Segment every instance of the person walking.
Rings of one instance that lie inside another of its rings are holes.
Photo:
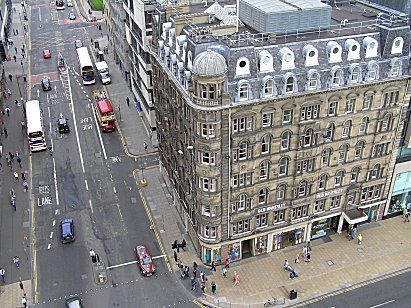
[[[300,262],[300,256],[298,253],[295,259],[295,262],[296,264]]]
[[[227,268],[224,267],[222,270],[223,277],[226,278],[227,278]]]
[[[16,46],[14,49],[17,55],[18,51],[18,48]]]
[[[148,148],[148,146],[146,142],[145,142],[143,142],[143,145],[146,152]]]
[[[24,190],[25,192],[28,191],[28,184],[26,180],[24,180],[23,183]]]
[[[196,277],[197,269],[196,267],[193,267],[193,276]]]
[[[177,264],[178,258],[177,253],[174,249],[173,254],[174,252],[174,259]]]
[[[194,276],[193,275],[191,283],[192,287],[193,292],[196,288],[197,282],[197,280],[195,276]]]
[[[288,260],[285,260],[284,264],[283,265],[284,270],[287,271],[289,267],[289,263]]]
[[[310,262],[311,256],[311,255],[310,251],[307,251],[305,262]]]
[[[24,294],[22,298],[22,303],[23,307],[27,307],[27,303],[26,294]]]
[[[362,244],[362,235],[363,234],[359,233],[357,238],[359,246],[360,245]]]
[[[13,161],[14,157],[14,154],[13,154],[10,152],[8,153],[11,160]]]
[[[21,121],[21,125],[23,132],[25,129],[25,125],[26,127],[25,122],[26,121]]]
[[[17,58],[16,55],[13,55],[13,58],[15,62],[17,62]]]
[[[6,283],[6,273],[4,269],[2,268],[0,268],[0,276],[2,279],[3,283]]]
[[[13,263],[15,264],[18,269],[19,267],[19,260],[18,256],[15,256],[13,259]]]
[[[20,168],[22,168],[21,160],[20,156],[17,157],[17,161],[19,164]]]
[[[23,181],[25,181],[26,180],[25,175],[24,171],[23,173],[22,171],[21,176]]]
[[[13,78],[12,74],[9,74],[8,76],[10,81],[11,83]]]
[[[212,270],[216,271],[216,264],[214,260],[213,262],[212,260],[211,265],[210,271],[214,271]]]
[[[19,281],[19,285],[21,290],[24,291],[24,286],[22,281],[20,277]]]
[[[230,266],[230,262],[229,258],[226,258],[225,263],[225,268],[227,268],[227,270]]]
[[[236,271],[234,273],[234,278],[233,276],[234,282],[234,286],[238,286],[239,282],[240,282],[240,278]]]
[[[200,273],[200,280],[202,284],[204,284],[206,280],[206,277],[204,272],[202,270]]]
[[[200,288],[201,288],[201,292],[203,297],[206,297],[206,291],[205,293],[206,288],[205,284],[202,284]]]
[[[5,110],[8,118],[9,116],[10,118],[10,108],[8,107],[7,106]]]
[[[411,212],[407,211],[404,216],[404,223],[409,222],[410,222],[410,213]]]
[[[8,132],[6,127],[4,127],[3,130],[4,134],[7,139],[8,136]]]
[[[14,177],[17,182],[18,182],[19,178],[19,176],[17,172],[15,170],[14,175]]]
[[[211,283],[211,289],[213,294],[216,294],[217,290],[217,287],[215,282],[214,279]]]
[[[129,97],[126,97],[126,101],[128,108],[130,106],[130,102]]]

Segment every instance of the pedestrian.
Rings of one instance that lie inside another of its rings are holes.
[[[196,269],[198,268],[198,265],[194,260],[193,264],[193,268]]]
[[[2,268],[0,268],[0,276],[2,279],[4,284],[5,282],[6,284],[6,275],[5,277],[6,273],[5,270]]]
[[[7,138],[8,136],[8,132],[6,127],[3,128],[3,129],[5,137]]]
[[[19,282],[20,288],[23,292],[24,290],[24,286],[22,281],[20,277]]]
[[[8,163],[8,168],[9,166],[11,170],[13,167],[13,163],[9,158]]]
[[[130,106],[129,99],[129,97],[126,97],[126,101],[128,108]]]
[[[185,271],[184,269],[185,275],[185,277],[188,277],[189,276],[189,272],[190,270],[188,266],[185,266]]]
[[[404,223],[409,222],[410,222],[410,212],[407,211],[404,218]]]
[[[215,282],[214,279],[211,283],[211,287],[213,295],[214,294],[216,294],[216,289],[217,287]]]
[[[310,251],[307,251],[306,258],[305,262],[310,262],[311,255]]]
[[[178,259],[177,252],[174,250],[173,249],[174,255],[174,259],[177,264]]]
[[[17,37],[19,34],[18,33],[18,29],[15,30]]]
[[[192,287],[193,292],[196,288],[197,282],[197,280],[195,276],[194,276],[193,275],[191,283]]]
[[[225,268],[229,268],[230,266],[230,262],[229,258],[226,258],[225,263]]]
[[[8,107],[6,107],[6,110],[5,108],[7,116],[10,117],[10,108]]]
[[[9,156],[10,155],[6,153],[6,156],[5,156],[7,163],[10,159]]]
[[[21,176],[23,181],[25,181],[26,180],[25,175],[24,171],[23,173],[22,171]]]
[[[23,132],[25,129],[25,121],[21,121],[21,125]]]
[[[8,88],[7,87],[6,91],[9,96],[13,95],[12,94],[11,90]]]
[[[284,264],[283,265],[284,270],[287,271],[289,267],[289,263],[288,260],[285,260]]]
[[[295,275],[293,271],[290,271],[289,278],[290,279],[294,279],[295,277]]]
[[[23,66],[23,60],[21,58],[21,66]]]
[[[206,291],[206,287],[203,283],[200,288],[201,288],[201,292],[203,297],[205,297],[206,296],[205,289]]]
[[[359,246],[360,245],[362,244],[362,235],[363,234],[359,233],[357,238]]]
[[[148,146],[146,142],[143,142],[143,145],[146,152],[148,147]]]
[[[23,307],[27,307],[27,301],[25,293],[24,296],[22,298],[22,303]]]
[[[13,34],[16,35],[15,29],[13,29]]]
[[[13,259],[13,263],[15,264],[18,269],[19,267],[19,260],[18,256],[15,256]]]
[[[299,263],[300,261],[300,256],[298,253],[295,259],[295,263]]]
[[[12,82],[12,78],[13,78],[12,74],[10,74],[8,75],[10,82]]]
[[[211,265],[210,271],[214,270],[215,272],[216,270],[216,264],[214,260],[213,262],[212,260]]]
[[[17,172],[15,170],[14,175],[15,179],[18,183],[19,176]]]
[[[16,55],[13,55],[13,58],[15,62],[17,62],[17,58]]]
[[[91,256],[92,263],[96,263],[96,255],[93,249],[90,249],[89,254],[90,258]]]
[[[17,55],[18,49],[17,47],[16,47],[14,48]]]
[[[14,157],[14,153],[13,155],[9,150],[9,153],[8,153],[11,160],[13,161]]]
[[[182,250],[185,251],[185,248],[187,244],[185,240],[186,239],[183,239],[181,245]]]
[[[24,180],[23,183],[24,190],[25,192],[28,191],[28,185],[27,181]]]
[[[193,276],[196,277],[197,269],[195,266],[193,269]]]
[[[202,284],[204,284],[206,280],[206,277],[204,272],[202,270],[200,273],[200,280]]]
[[[239,284],[240,280],[240,278],[236,271],[235,270],[233,279],[234,281],[234,286],[237,286]]]

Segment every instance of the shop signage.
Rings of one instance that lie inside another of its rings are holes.
[[[277,210],[282,208],[286,207],[287,203],[279,203],[281,204],[276,204],[274,205],[261,208],[257,209],[257,213],[263,213],[265,212]]]
[[[341,189],[338,189],[330,191],[319,193],[316,195],[316,199],[320,199],[322,198],[331,196],[342,193],[343,192],[343,188],[339,188]]]

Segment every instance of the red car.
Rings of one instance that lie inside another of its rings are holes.
[[[43,50],[43,58],[47,59],[45,58],[51,58],[51,54],[50,50],[46,49],[47,50]]]
[[[143,276],[150,276],[154,274],[155,272],[155,268],[154,263],[151,257],[148,249],[146,245],[139,245],[135,247],[136,260],[141,272]]]

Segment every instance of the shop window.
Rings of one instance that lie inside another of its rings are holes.
[[[266,234],[265,236],[261,236],[255,239],[255,253],[258,254],[266,253],[267,251],[267,245],[268,237]]]
[[[240,255],[241,243],[234,243],[231,245],[229,245],[229,257],[231,261],[235,261],[239,259],[240,257]]]

